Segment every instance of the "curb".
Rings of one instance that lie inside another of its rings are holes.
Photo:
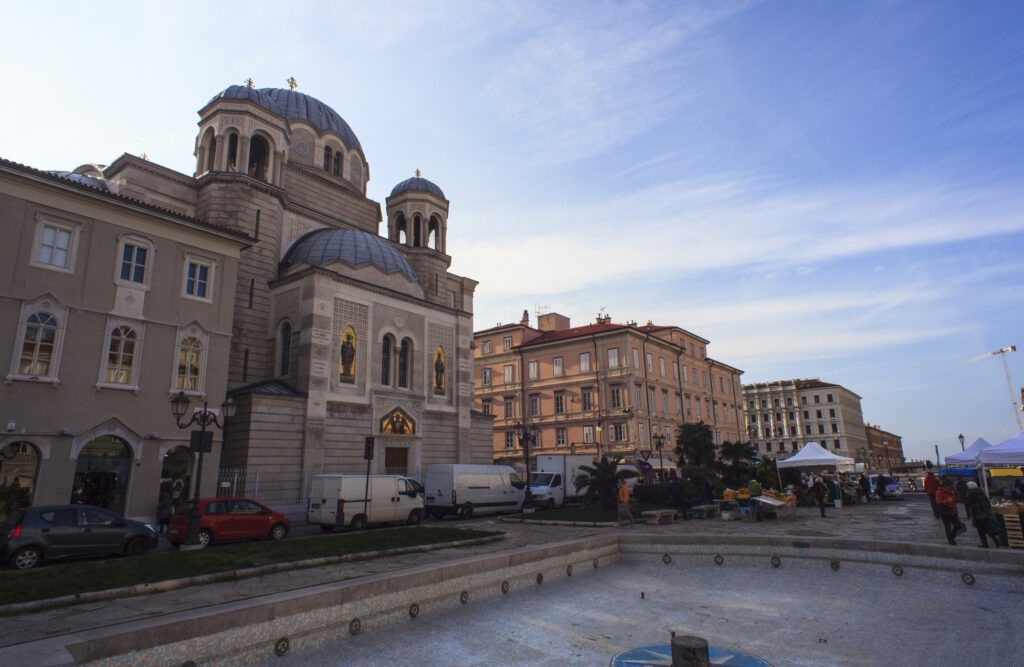
[[[257,567],[233,570],[99,591],[95,591],[28,602],[0,605],[0,617],[45,610],[77,604],[131,597],[180,589],[192,586],[254,577],[284,571],[317,567],[330,564],[371,560],[382,557],[485,544],[511,539],[511,535],[507,532],[500,535],[394,549],[373,551],[270,564]]]

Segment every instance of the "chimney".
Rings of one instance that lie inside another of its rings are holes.
[[[547,313],[538,317],[538,323],[537,328],[542,331],[546,332],[553,331],[562,331],[570,328],[570,318],[561,315],[556,313]]]
[[[524,326],[529,326],[529,317],[528,310],[524,309],[522,317],[520,324]]]

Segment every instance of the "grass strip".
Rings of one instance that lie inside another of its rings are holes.
[[[0,571],[0,604],[11,604],[112,589],[262,566],[336,556],[460,541],[499,534],[494,531],[419,526],[319,536],[275,542],[267,541],[215,545],[202,550],[151,553],[134,557],[115,557],[101,560],[73,561],[45,566],[25,571]]]
[[[617,508],[608,510],[595,505],[593,506],[567,507],[558,509],[546,510],[540,510],[527,514],[515,515],[515,517],[530,520],[592,522],[617,522]],[[630,507],[634,518],[639,518],[640,512],[649,510],[672,509],[676,508],[644,503],[631,503]]]

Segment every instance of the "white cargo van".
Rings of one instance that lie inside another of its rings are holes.
[[[511,466],[463,464],[430,464],[427,469],[425,484],[425,509],[433,517],[440,518],[448,514],[458,514],[466,519],[478,514],[520,511],[525,497],[525,484]]]
[[[336,527],[347,526],[354,530],[359,530],[370,524],[384,524],[392,522],[403,522],[416,525],[424,518],[423,500],[417,492],[419,486],[414,480],[398,475],[370,475],[367,495],[367,476],[355,474],[323,474],[314,476],[311,484],[307,513],[307,524],[319,524],[323,530],[330,531]]]

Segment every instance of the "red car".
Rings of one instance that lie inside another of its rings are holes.
[[[200,499],[199,504],[202,513],[199,536],[199,543],[204,546],[216,542],[251,539],[267,539],[280,540],[286,537],[290,529],[290,523],[284,515],[255,501],[243,498],[210,498]],[[192,506],[191,502],[185,504],[172,518],[167,531],[167,539],[176,548],[186,541],[188,536],[188,513]]]

